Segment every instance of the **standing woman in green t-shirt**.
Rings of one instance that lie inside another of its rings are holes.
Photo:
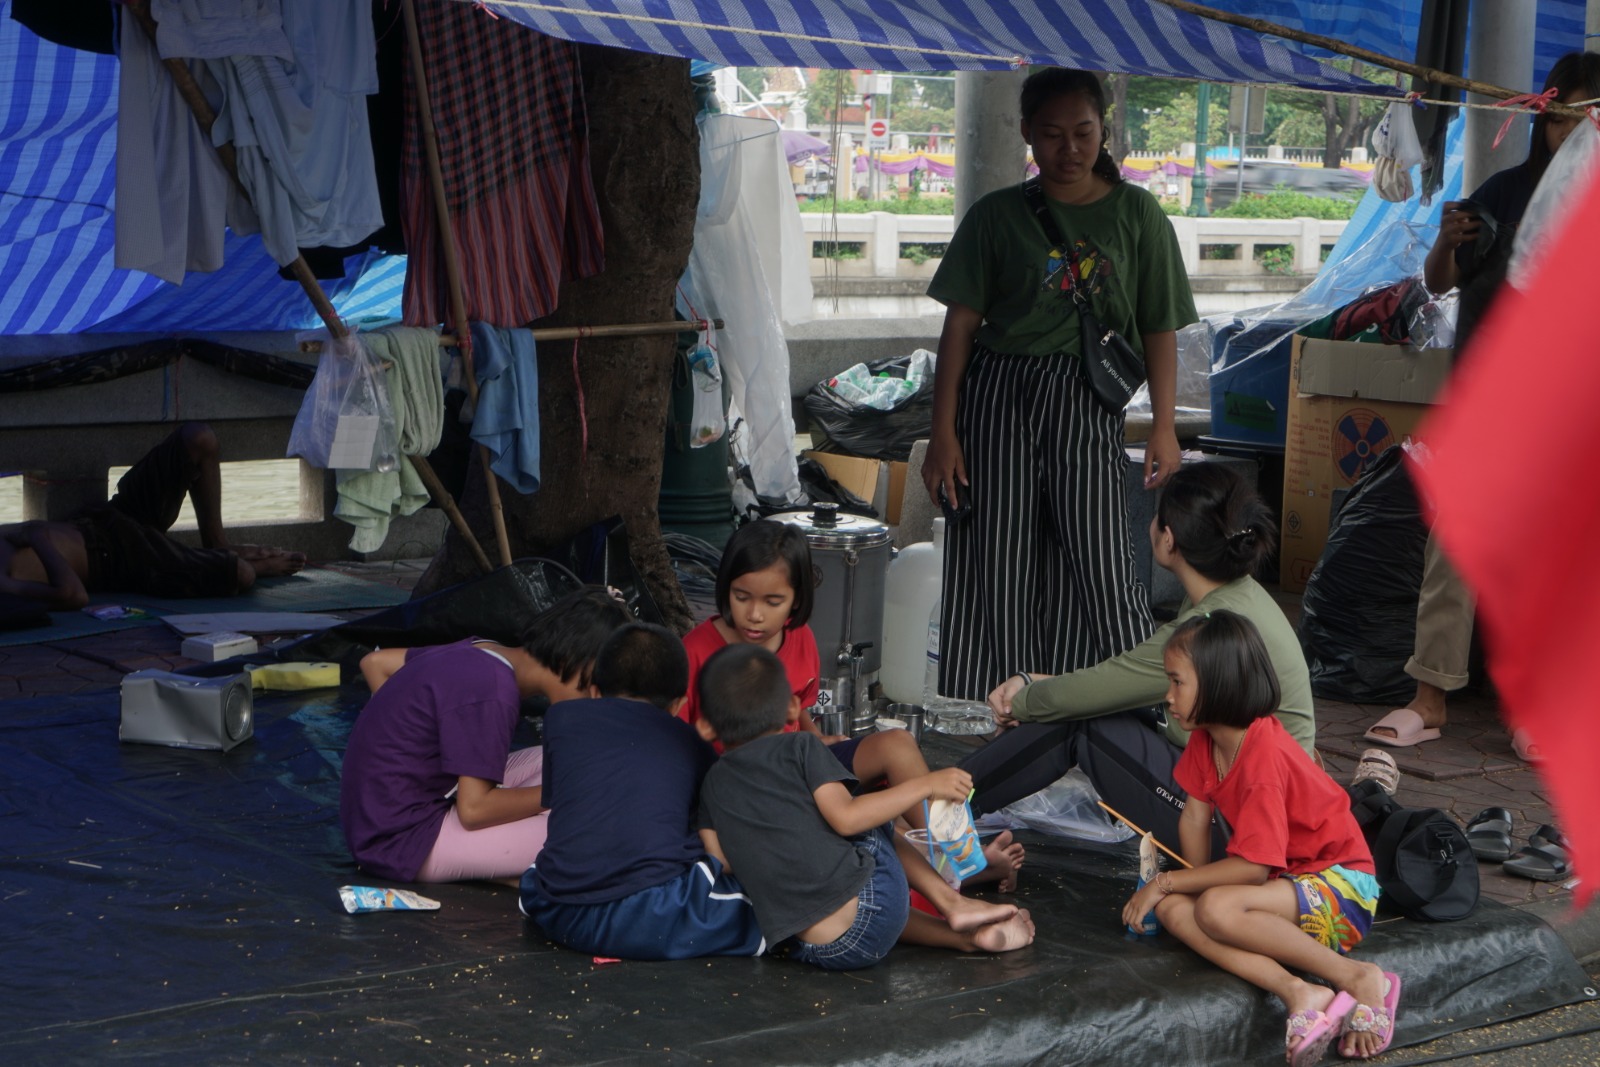
[[[1145,486],[1158,488],[1181,462],[1174,427],[1176,330],[1197,318],[1173,228],[1152,195],[1125,182],[1105,146],[1105,97],[1097,77],[1087,72],[1048,67],[1029,76],[1021,91],[1021,131],[1033,152],[1046,205],[1069,248],[1057,255],[1019,185],[980,198],[961,220],[927,292],[947,307],[938,356],[932,435],[923,477],[932,498],[971,503],[971,515],[947,530],[941,634],[940,693],[979,701],[1019,666],[1053,675],[1092,665],[1131,648],[1154,630],[1145,590],[1135,575],[1125,499],[1123,417],[1103,410],[1089,389],[1080,357],[1080,321],[1060,264],[1076,263],[1071,282],[1082,287],[1101,321],[1143,352],[1154,417],[1146,453]]]

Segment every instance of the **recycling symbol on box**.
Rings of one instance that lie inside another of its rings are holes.
[[[1337,468],[1347,484],[1354,484],[1369,463],[1375,459],[1394,443],[1393,433],[1385,419],[1370,409],[1355,408],[1347,411],[1336,424],[1333,435],[1333,452]]]

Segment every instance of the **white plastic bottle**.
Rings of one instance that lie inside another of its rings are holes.
[[[922,693],[922,703],[926,711],[931,715],[945,703],[938,693],[940,658],[940,617],[942,609],[942,596],[932,605],[924,633],[926,637],[924,659],[925,663]]]
[[[930,613],[941,595],[944,544],[944,518],[935,518],[933,522],[933,541],[910,545],[903,549],[889,566],[886,577],[882,668],[879,677],[884,693],[891,702],[918,703],[923,695],[927,649],[927,626]]]

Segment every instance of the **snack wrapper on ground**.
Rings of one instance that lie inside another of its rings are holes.
[[[1139,848],[1140,856],[1138,889],[1155,880],[1159,873],[1159,864],[1157,850],[1152,834],[1147,831],[1141,839]],[[1138,926],[1131,925],[1127,927],[1129,933],[1139,936],[1153,936],[1159,932],[1160,926],[1153,908],[1145,916]]]
[[[340,887],[339,894],[346,910],[352,914],[386,910],[425,911],[439,910],[441,906],[439,902],[410,891],[390,888],[346,885]]]
[[[930,856],[930,863],[943,874],[947,868],[960,879],[966,880],[984,869],[987,864],[968,803],[943,800],[934,800],[925,804]]]

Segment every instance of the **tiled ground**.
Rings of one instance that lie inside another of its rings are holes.
[[[1551,821],[1551,809],[1535,772],[1515,756],[1499,719],[1493,693],[1468,690],[1451,701],[1451,720],[1441,739],[1408,749],[1390,749],[1403,773],[1398,798],[1405,806],[1442,808],[1464,824],[1485,807],[1506,806],[1515,816],[1514,840],[1523,841],[1539,824]],[[164,626],[151,626],[43,645],[0,646],[0,700],[95,690],[116,686],[124,673],[147,668],[176,669],[193,663],[179,654],[180,638]],[[1361,751],[1369,746],[1360,735],[1390,708],[1386,705],[1357,705],[1318,700],[1319,748],[1331,773],[1342,783],[1349,780]],[[1560,884],[1533,882],[1502,873],[1498,865],[1479,864],[1484,895],[1508,904],[1523,905],[1571,895]],[[364,563],[342,562],[327,565],[344,573],[409,590],[429,564],[425,559]],[[1280,593],[1279,600],[1292,620],[1299,617],[1298,597]]]

